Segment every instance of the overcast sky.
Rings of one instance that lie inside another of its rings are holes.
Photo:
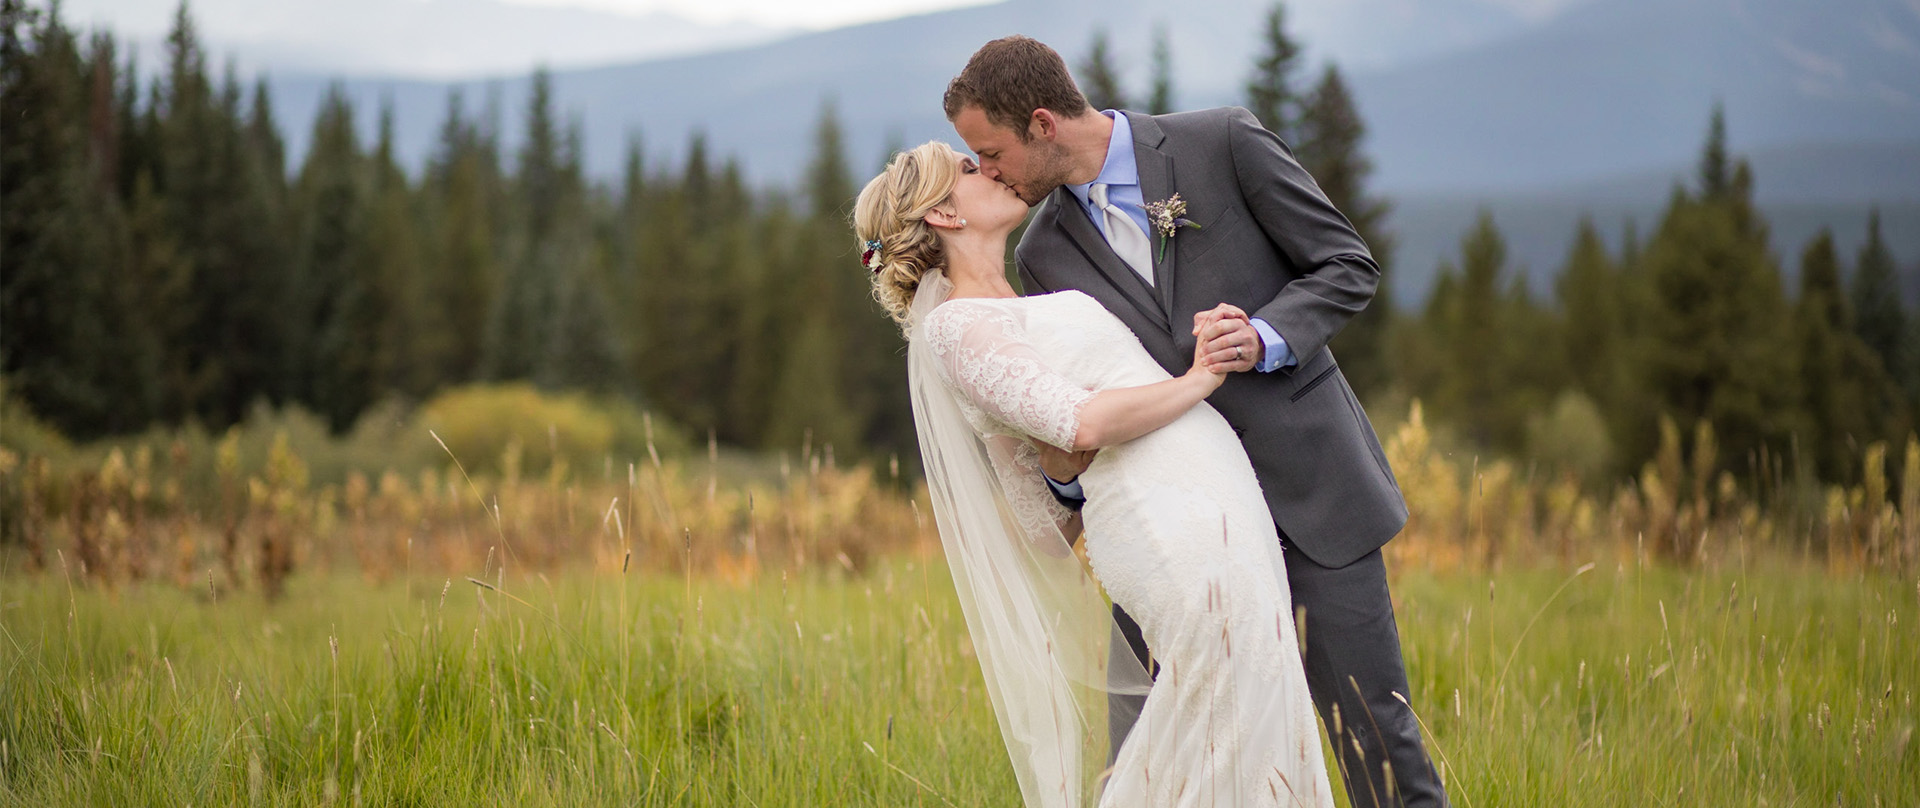
[[[742,21],[768,26],[821,29],[967,6],[987,4],[998,0],[507,0],[515,3],[563,5],[641,13],[660,11],[708,23]]]
[[[292,71],[333,75],[376,75],[440,79],[523,73],[538,64],[569,69],[752,45],[800,30],[818,30],[986,3],[997,0],[189,0],[190,12],[216,67],[232,59],[243,73]],[[62,17],[81,28],[108,28],[117,33],[144,73],[159,68],[165,55],[162,43],[180,0],[63,0]],[[44,8],[50,0],[28,0]]]
[[[823,29],[856,23],[988,3],[997,0],[501,0],[519,5],[552,5],[641,14],[663,12],[705,23],[745,22],[765,27]],[[112,20],[116,28],[129,31],[163,30],[178,4],[178,0],[63,0],[63,15],[91,22]],[[189,0],[196,17],[220,16],[282,4],[286,0],[248,0],[244,4],[218,0]],[[389,0],[394,3],[424,3],[432,0]],[[45,0],[33,4],[45,6]]]
[[[535,65],[567,70],[755,45],[803,30],[816,30],[997,2],[1001,0],[188,0],[191,14],[216,67],[232,60],[243,74],[263,72],[449,79],[524,73]],[[63,0],[63,17],[80,27],[113,29],[144,73],[159,68],[165,55],[163,40],[180,0]],[[1345,0],[1288,0],[1290,8],[1303,11],[1295,20],[1338,18]],[[1475,0],[1536,15],[1582,0]],[[1375,13],[1428,0],[1374,0],[1367,7]],[[29,0],[43,7],[51,0]]]

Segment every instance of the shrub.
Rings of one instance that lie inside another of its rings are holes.
[[[1529,456],[1547,468],[1589,482],[1604,480],[1613,463],[1613,446],[1604,417],[1591,399],[1582,392],[1568,390],[1561,393],[1550,410],[1530,417],[1527,426]]]
[[[413,431],[443,454],[427,433],[436,433],[469,473],[493,473],[512,476],[522,473],[549,473],[557,461],[573,469],[602,470],[610,458],[619,465],[649,457],[649,441],[662,456],[683,457],[689,444],[682,432],[618,399],[588,397],[577,393],[545,394],[526,383],[463,386],[440,394],[421,407],[414,419]]]

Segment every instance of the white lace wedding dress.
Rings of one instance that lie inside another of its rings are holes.
[[[1317,727],[1303,672],[1277,534],[1248,458],[1231,427],[1204,402],[1162,429],[1101,451],[1082,477],[1087,558],[1109,596],[1137,621],[1160,669],[1138,721],[1122,746],[1105,783],[1077,792],[1023,784],[1029,805],[1089,803],[1105,806],[1332,806]],[[1034,536],[1071,516],[1046,490],[1029,437],[1059,446],[1071,445],[1081,406],[1098,390],[1149,384],[1170,378],[1122,323],[1086,294],[1071,291],[1023,298],[950,300],[929,312],[918,332],[971,428],[986,441],[1012,510]],[[1009,733],[1010,752],[1018,759],[1032,744],[1016,744]]]

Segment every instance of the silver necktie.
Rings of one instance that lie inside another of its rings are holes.
[[[1093,183],[1090,188],[1089,198],[1104,213],[1106,237],[1111,247],[1150,287],[1154,285],[1154,271],[1149,240],[1135,221],[1116,205],[1109,201],[1107,183]]]

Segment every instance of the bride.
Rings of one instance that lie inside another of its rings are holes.
[[[1005,245],[1028,205],[947,145],[935,141],[900,154],[859,194],[854,222],[876,297],[906,333],[913,409],[936,519],[988,689],[1026,806],[1331,806],[1333,802],[1296,639],[1280,544],[1250,462],[1229,424],[1204,401],[1223,379],[1197,353],[1191,370],[1174,379],[1153,360],[1126,326],[1090,297],[1075,291],[1021,298],[1005,278]],[[1101,450],[1080,478],[1088,501],[1079,514],[1060,505],[1043,482],[1035,440],[1068,451]],[[1127,653],[1108,654],[1116,632],[1106,597],[1133,615],[1154,655],[1152,677]],[[1117,750],[1107,750],[1105,698],[1109,692],[1147,694],[1139,720]],[[1068,543],[1085,528],[1085,567]],[[1196,323],[1233,314],[1217,310],[1196,315]]]

